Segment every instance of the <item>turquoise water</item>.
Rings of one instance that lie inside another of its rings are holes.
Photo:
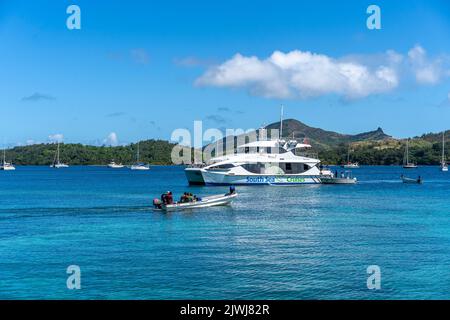
[[[239,197],[231,207],[220,207],[182,213],[164,214],[150,210],[151,199],[170,189],[177,195],[186,190],[202,195],[226,192],[227,187],[187,187],[182,167],[153,167],[147,172],[108,169],[103,167],[74,167],[58,170],[42,167],[18,167],[15,172],[0,172],[0,299],[53,299],[277,299],[413,299],[450,298],[450,173],[442,173],[435,167],[424,167],[409,172],[397,167],[364,167],[353,171],[361,182],[354,186],[310,185],[291,187],[260,186],[238,188]],[[66,285],[66,267],[74,264],[81,267],[81,290],[67,290]],[[381,269],[381,290],[368,290],[366,267],[377,264]],[[402,171],[414,177],[420,174],[425,180],[424,185],[405,185],[398,180]]]

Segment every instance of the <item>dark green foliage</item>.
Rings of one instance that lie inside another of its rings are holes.
[[[129,164],[136,162],[137,143],[126,146],[109,147],[107,146],[93,146],[78,144],[60,144],[60,161],[72,165],[105,165],[113,160],[118,163]],[[7,159],[18,165],[50,165],[54,160],[57,144],[38,144],[35,145],[16,147],[7,151]],[[166,141],[160,140],[147,140],[139,143],[140,153],[140,161],[153,164],[171,164],[171,151],[174,145]]]
[[[326,164],[344,164],[347,160],[347,152],[350,146],[350,161],[366,165],[398,165],[403,163],[406,140],[397,140],[385,134],[381,128],[377,130],[355,135],[347,135],[310,127],[294,119],[290,119],[283,122],[283,136],[291,137],[293,132],[296,139],[304,137],[308,138],[314,152],[318,153],[319,159]],[[61,144],[61,161],[73,165],[105,165],[113,160],[118,163],[129,164],[136,162],[137,144],[116,147],[98,146],[91,146],[79,144]],[[442,143],[442,135],[430,133],[410,140],[410,160],[420,165],[437,165],[441,162]],[[7,151],[7,160],[19,165],[48,165],[52,163],[56,152],[56,144],[38,144],[29,146],[16,147]],[[146,163],[172,165],[171,152],[175,144],[160,140],[148,140],[139,142],[140,152],[140,160]],[[449,131],[446,136],[446,150],[450,151],[450,136]],[[278,122],[265,127],[269,129],[279,129]],[[234,137],[235,145],[238,138]],[[195,154],[191,151],[191,157]]]

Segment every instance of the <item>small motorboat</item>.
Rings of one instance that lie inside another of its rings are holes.
[[[189,209],[204,208],[215,206],[220,206],[229,205],[238,194],[235,192],[232,193],[222,194],[198,198],[199,199],[189,202],[178,202],[171,204],[154,204],[155,210],[160,210],[168,212],[171,211],[176,211]]]
[[[113,161],[111,161],[107,166],[110,168],[117,169],[124,168],[124,165],[120,163],[117,163]]]
[[[142,163],[135,163],[137,164],[133,164],[130,168],[132,170],[148,170],[150,169],[149,165]]]
[[[357,179],[356,177],[352,177],[352,175],[351,171],[347,171],[344,173],[343,171],[340,176],[332,174],[330,175],[325,175],[320,177],[321,183],[326,184],[355,184],[357,183]]]
[[[416,179],[406,177],[403,175],[401,175],[401,180],[402,178],[403,183],[412,184],[422,184],[423,182],[422,178],[420,176]]]

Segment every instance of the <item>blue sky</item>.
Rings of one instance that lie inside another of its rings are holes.
[[[168,139],[175,128],[192,128],[194,120],[204,120],[204,127],[252,128],[278,120],[280,103],[284,104],[286,117],[299,119],[309,125],[345,133],[359,133],[380,127],[397,138],[450,129],[450,2],[446,1],[133,1],[40,1],[0,1],[0,109],[2,116],[0,138],[11,145],[49,141],[52,135],[63,134],[65,142],[104,143],[113,132],[120,143],[152,138]],[[366,26],[366,7],[376,3],[381,9],[382,30],[368,30]],[[66,25],[66,7],[76,3],[81,9],[81,30],[67,30]],[[280,52],[279,58],[294,65],[284,70],[275,60],[273,52]],[[368,76],[354,78],[353,71],[368,67]],[[350,75],[340,79],[340,72],[348,67]],[[322,59],[330,63],[324,69]],[[392,56],[399,58],[397,62],[390,61]]]

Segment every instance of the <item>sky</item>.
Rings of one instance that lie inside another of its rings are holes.
[[[284,118],[295,118],[311,126],[352,134],[383,128],[386,133],[400,138],[450,129],[450,1],[355,1],[180,1],[88,1],[0,0],[0,142],[11,146],[59,140],[89,144],[123,144],[150,138],[169,140],[173,131],[178,128],[193,129],[194,120],[203,120],[203,128],[253,128],[279,120],[279,105],[284,104]],[[81,11],[81,29],[69,30],[66,25],[68,5],[78,5]],[[370,15],[366,11],[370,4],[377,4],[381,11],[381,29],[369,30],[366,23]]]

